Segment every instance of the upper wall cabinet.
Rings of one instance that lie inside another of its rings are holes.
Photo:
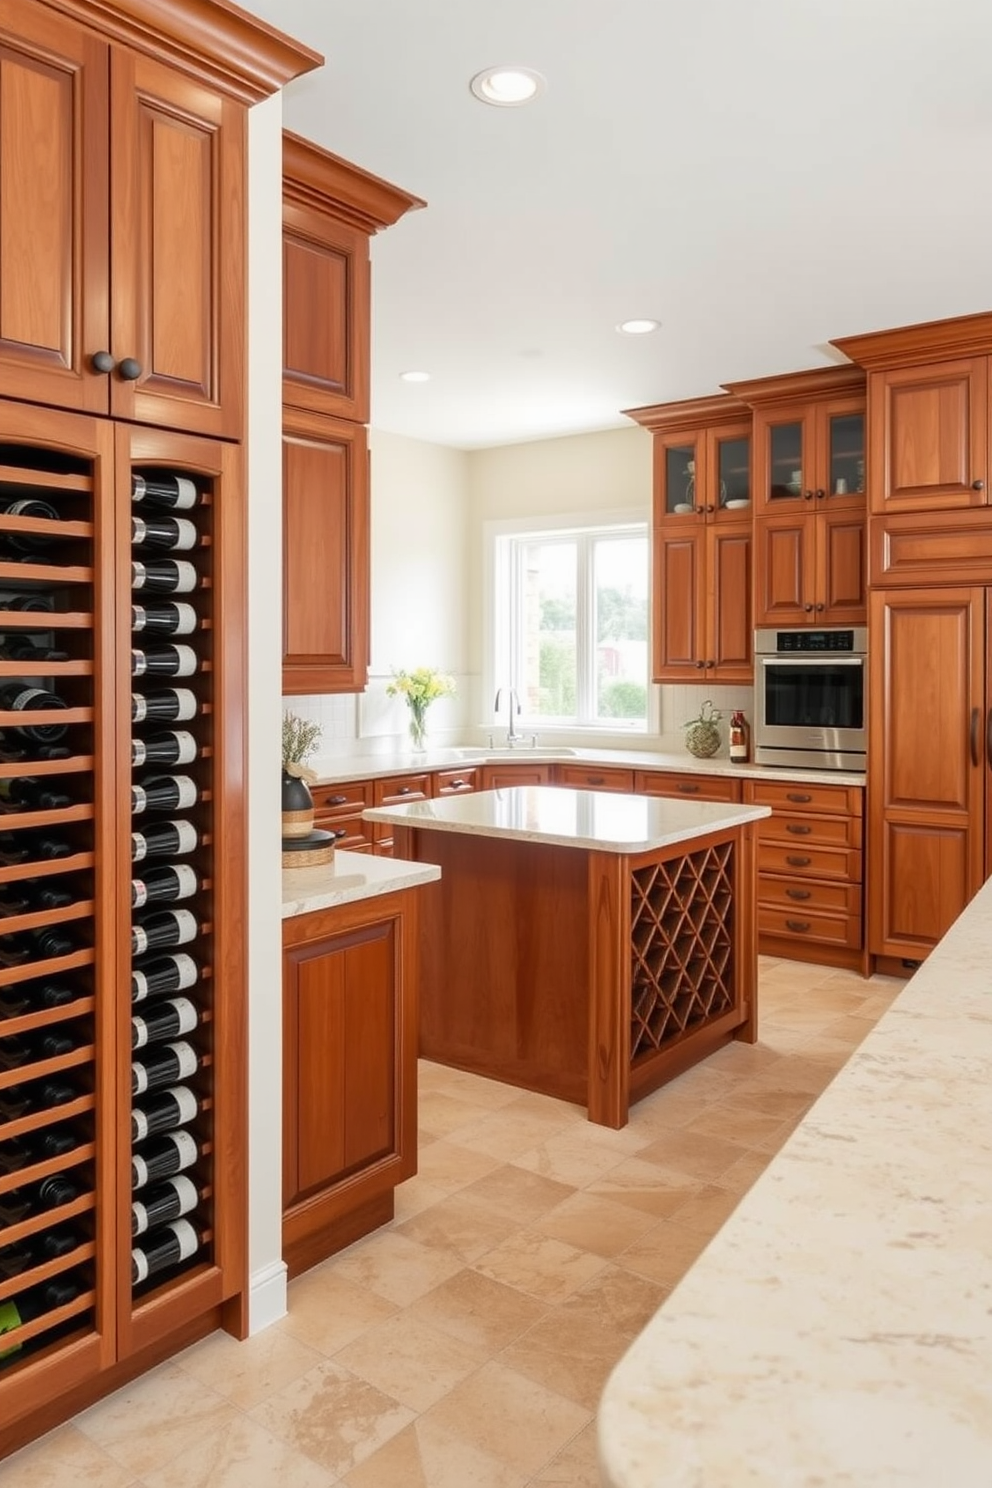
[[[145,23],[88,0],[51,10],[36,0],[4,0],[0,13],[0,219],[4,291],[0,307],[0,395],[212,435],[237,438],[243,425],[245,173],[245,104],[271,90],[268,76],[240,77],[232,55],[221,64],[199,49],[208,45],[209,14],[189,0],[174,0]],[[91,19],[102,35],[82,23]]]
[[[286,131],[283,157],[284,405],[365,423],[369,420],[370,384],[370,286],[369,237],[424,202]]]

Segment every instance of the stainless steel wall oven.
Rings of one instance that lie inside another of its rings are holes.
[[[857,771],[866,767],[867,709],[867,630],[863,627],[817,629],[758,629],[755,633],[755,762],[763,764]]]

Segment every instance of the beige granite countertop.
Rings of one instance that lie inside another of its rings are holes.
[[[654,850],[770,815],[770,807],[712,803],[555,787],[526,787],[520,786],[365,810],[362,817],[373,821],[562,846],[629,853]]]
[[[414,863],[362,853],[339,850],[328,864],[305,868],[285,869],[282,874],[283,894],[282,918],[287,918],[425,884],[441,877],[437,865]]]
[[[609,1488],[972,1488],[992,1485],[992,882],[985,885],[810,1112],[612,1373],[602,1397],[598,1424],[602,1481]]]
[[[659,769],[785,781],[864,786],[866,777],[863,772],[807,769],[734,763],[726,758],[698,759],[686,752],[674,753],[641,749],[532,747],[525,745],[517,749],[495,748],[439,748],[416,756],[408,751],[387,755],[324,757],[310,762],[321,785],[371,779],[392,775],[486,764],[557,762],[616,766],[637,769]]]

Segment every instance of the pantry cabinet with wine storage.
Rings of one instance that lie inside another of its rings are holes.
[[[215,1326],[243,1335],[246,1325],[245,766],[244,231],[246,108],[320,60],[221,0],[0,0],[0,791],[0,1416],[0,1457]]]

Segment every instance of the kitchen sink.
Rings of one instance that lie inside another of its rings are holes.
[[[551,760],[576,756],[577,750],[573,748],[532,746],[527,744],[512,747],[504,744],[491,747],[472,747],[454,748],[449,752],[458,759],[474,760],[519,758],[523,762],[530,760]]]

